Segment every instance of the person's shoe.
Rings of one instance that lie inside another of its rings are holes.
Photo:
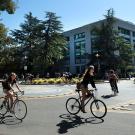
[[[0,111],[3,107],[3,103],[0,107]]]
[[[83,109],[80,110],[84,113],[85,113],[87,112]]]
[[[10,113],[13,114],[14,114],[14,113],[13,109],[10,109]]]
[[[90,93],[86,95],[87,98],[91,97],[91,94]]]
[[[117,92],[114,92],[114,96],[117,96],[118,95]]]

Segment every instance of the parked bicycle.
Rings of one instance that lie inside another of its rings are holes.
[[[94,117],[95,116],[97,118],[101,118],[105,117],[105,116],[107,113],[107,108],[104,102],[100,100],[95,97],[94,90],[88,90],[90,91],[90,95],[87,100],[85,104],[84,105],[83,107],[81,104],[81,98],[82,98],[80,94],[80,91],[82,90],[78,89],[75,91],[78,93],[79,97],[78,99],[73,97],[69,98],[66,102],[66,108],[69,113],[74,115],[78,114],[80,110],[88,104],[91,99],[93,99],[93,100],[90,104],[90,110]]]
[[[10,98],[9,98],[5,100],[5,97],[0,97],[0,115],[5,116],[7,112],[14,114],[17,119],[22,120],[26,117],[27,113],[27,107],[26,103],[22,100],[19,98],[25,93],[21,93],[21,95],[20,94],[20,92],[14,92],[14,97],[15,99],[12,106],[11,103]]]

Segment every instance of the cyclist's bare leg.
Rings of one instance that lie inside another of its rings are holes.
[[[6,92],[5,100],[7,101],[8,99],[9,98],[11,102],[11,108],[13,104],[13,96],[11,92],[9,91]]]
[[[85,112],[85,108],[84,103],[87,98],[87,90],[89,90],[82,85],[81,87],[82,97],[81,101],[82,109],[81,108],[82,112]]]

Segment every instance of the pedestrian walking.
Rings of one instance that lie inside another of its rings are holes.
[[[115,74],[114,70],[111,69],[109,72],[109,73],[108,77],[111,88],[114,95],[115,96],[119,93],[117,84],[118,80],[118,76]]]

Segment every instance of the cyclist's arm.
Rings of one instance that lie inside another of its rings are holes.
[[[18,85],[19,84],[15,83],[16,86],[19,91],[21,92],[21,90]]]
[[[0,80],[0,83],[4,82],[4,80]]]

